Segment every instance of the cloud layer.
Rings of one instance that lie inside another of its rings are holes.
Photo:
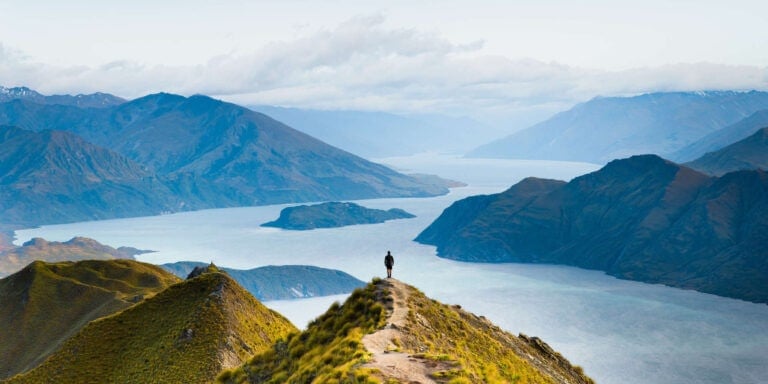
[[[618,71],[582,68],[531,59],[487,55],[482,53],[483,42],[455,43],[435,34],[412,29],[385,28],[383,15],[352,18],[332,29],[323,29],[290,41],[273,42],[247,53],[216,56],[203,65],[175,66],[151,65],[129,60],[117,61],[95,66],[64,66],[33,61],[22,52],[0,44],[0,85],[11,86],[25,85],[45,93],[85,93],[105,91],[129,98],[160,91],[188,94],[204,93],[245,104],[267,104],[332,109],[355,109],[450,113],[477,116],[506,116],[540,109],[556,110],[596,96],[628,95],[656,91],[680,91],[722,89],[768,89],[768,67],[741,66],[707,63],[683,63]]]

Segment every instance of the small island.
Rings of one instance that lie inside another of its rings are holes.
[[[394,208],[388,210],[370,209],[354,203],[342,202],[328,202],[314,205],[303,205],[284,208],[277,220],[262,224],[263,227],[274,227],[295,230],[309,230],[319,228],[331,228],[362,224],[374,224],[396,219],[414,218],[415,216],[401,209]]]

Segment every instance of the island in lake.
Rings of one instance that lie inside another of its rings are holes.
[[[261,224],[265,227],[274,227],[295,230],[307,230],[319,228],[331,228],[362,224],[374,224],[396,219],[414,218],[415,216],[401,209],[396,208],[385,210],[367,208],[354,203],[344,202],[328,202],[320,204],[295,206],[284,208],[277,220]]]

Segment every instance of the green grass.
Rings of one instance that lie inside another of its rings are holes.
[[[453,367],[434,373],[433,378],[440,382],[459,383],[556,383],[552,376],[523,356],[536,356],[541,361],[547,361],[548,357],[544,356],[521,339],[505,332],[483,319],[462,310],[457,306],[449,306],[430,299],[413,287],[409,287],[410,291],[408,323],[406,336],[400,339],[403,350],[420,357],[445,362],[450,362]],[[545,364],[550,371],[568,377],[576,377],[575,382],[591,382],[581,371],[577,372],[566,360],[556,361],[550,359]]]
[[[256,356],[243,366],[223,373],[218,378],[219,382],[228,383],[351,383],[378,383],[369,370],[359,368],[360,364],[367,362],[370,357],[362,345],[362,337],[384,325],[386,318],[386,311],[381,303],[385,294],[372,283],[365,287],[354,291],[343,305],[334,303],[327,312],[310,323],[304,332],[293,334],[277,343],[267,352]]]
[[[91,260],[87,261],[50,263],[38,261],[32,263],[17,273],[0,281],[0,329],[9,330],[14,332],[0,332],[0,379],[25,371],[37,365],[53,352],[68,338],[75,334],[90,321],[122,310],[145,298],[150,297],[180,280],[162,269],[152,265],[129,260],[116,260],[102,261]]]
[[[66,382],[111,382],[204,383],[211,382],[222,369],[239,365],[249,356],[267,349],[277,340],[297,330],[284,317],[266,308],[229,277],[220,272],[210,272],[171,286],[157,295],[119,313],[91,322],[76,335],[65,342],[61,349],[40,366],[21,376],[14,377],[10,383]]]

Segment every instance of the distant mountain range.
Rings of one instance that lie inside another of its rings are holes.
[[[673,153],[670,157],[671,160],[679,162],[690,162],[710,152],[714,152],[727,146],[747,138],[760,129],[768,127],[768,109],[756,112],[748,117],[733,124],[720,129],[685,147]]]
[[[768,126],[759,130],[747,138],[727,146],[717,151],[708,153],[696,160],[685,165],[702,172],[717,176],[720,176],[733,171],[756,169],[768,170]]]
[[[600,170],[566,182],[528,178],[500,194],[467,198],[456,202],[415,239],[422,243],[436,245],[440,257],[477,262],[523,262],[563,264],[604,271],[613,276],[652,283],[658,283],[757,302],[768,303],[768,208],[768,174],[762,170],[736,171],[717,177],[711,177],[652,155],[644,155],[611,162]]]
[[[401,209],[394,208],[387,210],[383,210],[367,208],[351,202],[328,202],[319,204],[294,206],[282,209],[277,220],[263,223],[263,227],[274,227],[293,230],[308,230],[320,228],[332,228],[353,225],[382,223],[389,220],[414,218],[415,216]]]
[[[446,186],[400,174],[388,168],[335,148],[257,112],[203,96],[184,97],[170,94],[157,94],[99,109],[57,104],[39,104],[22,98],[0,104],[0,123],[17,126],[0,128],[0,169],[10,175],[0,174],[0,189],[8,216],[2,219],[4,223],[36,224],[153,214],[193,209],[270,204],[278,203],[387,197],[423,197],[447,193]]]
[[[64,95],[55,95],[47,96],[39,93],[26,87],[19,87],[7,88],[0,85],[0,102],[5,102],[13,100],[25,100],[40,104],[51,104],[75,106],[85,108],[102,108],[115,106],[124,103],[126,100],[110,94],[97,92],[92,94]]]
[[[632,97],[618,97],[596,98],[560,113],[538,124],[477,148],[469,153],[469,157],[486,157],[583,161],[603,164],[614,159],[649,153],[667,157],[719,130],[735,124],[759,111],[768,110],[768,92],[743,92],[719,91],[707,92],[653,93]],[[719,149],[701,143],[701,147],[692,148],[678,154],[672,158],[691,160],[709,151]],[[752,116],[755,121],[741,123],[749,126],[743,136],[730,136],[724,141],[718,141],[721,147],[747,136],[762,126],[755,126],[756,121],[764,116]]]
[[[220,268],[258,299],[264,301],[294,299],[350,293],[355,289],[364,286],[365,283],[342,271],[303,265],[286,265],[282,266],[268,266],[245,270],[226,268]],[[182,262],[162,264],[161,267],[182,278],[187,277],[194,269],[207,266],[204,262]]]
[[[65,242],[47,241],[41,238],[34,238],[26,242],[20,247],[13,247],[0,253],[0,278],[18,271],[34,261],[56,262],[65,261],[92,260],[133,259],[135,255],[150,252],[127,247],[114,248],[100,243],[92,239],[83,237],[75,237]]]
[[[316,110],[267,106],[251,106],[253,110],[261,112],[334,146],[367,158],[377,158],[408,155],[427,152],[455,153],[462,154],[501,135],[502,131],[466,117],[452,117],[437,115],[401,115],[383,112],[331,110]]]
[[[172,190],[169,183],[137,163],[113,151],[91,144],[73,133],[61,131],[44,131],[36,132],[0,125],[0,209],[2,222],[23,225],[31,225],[100,219],[128,216],[149,215],[207,206],[193,196],[181,195]]]

